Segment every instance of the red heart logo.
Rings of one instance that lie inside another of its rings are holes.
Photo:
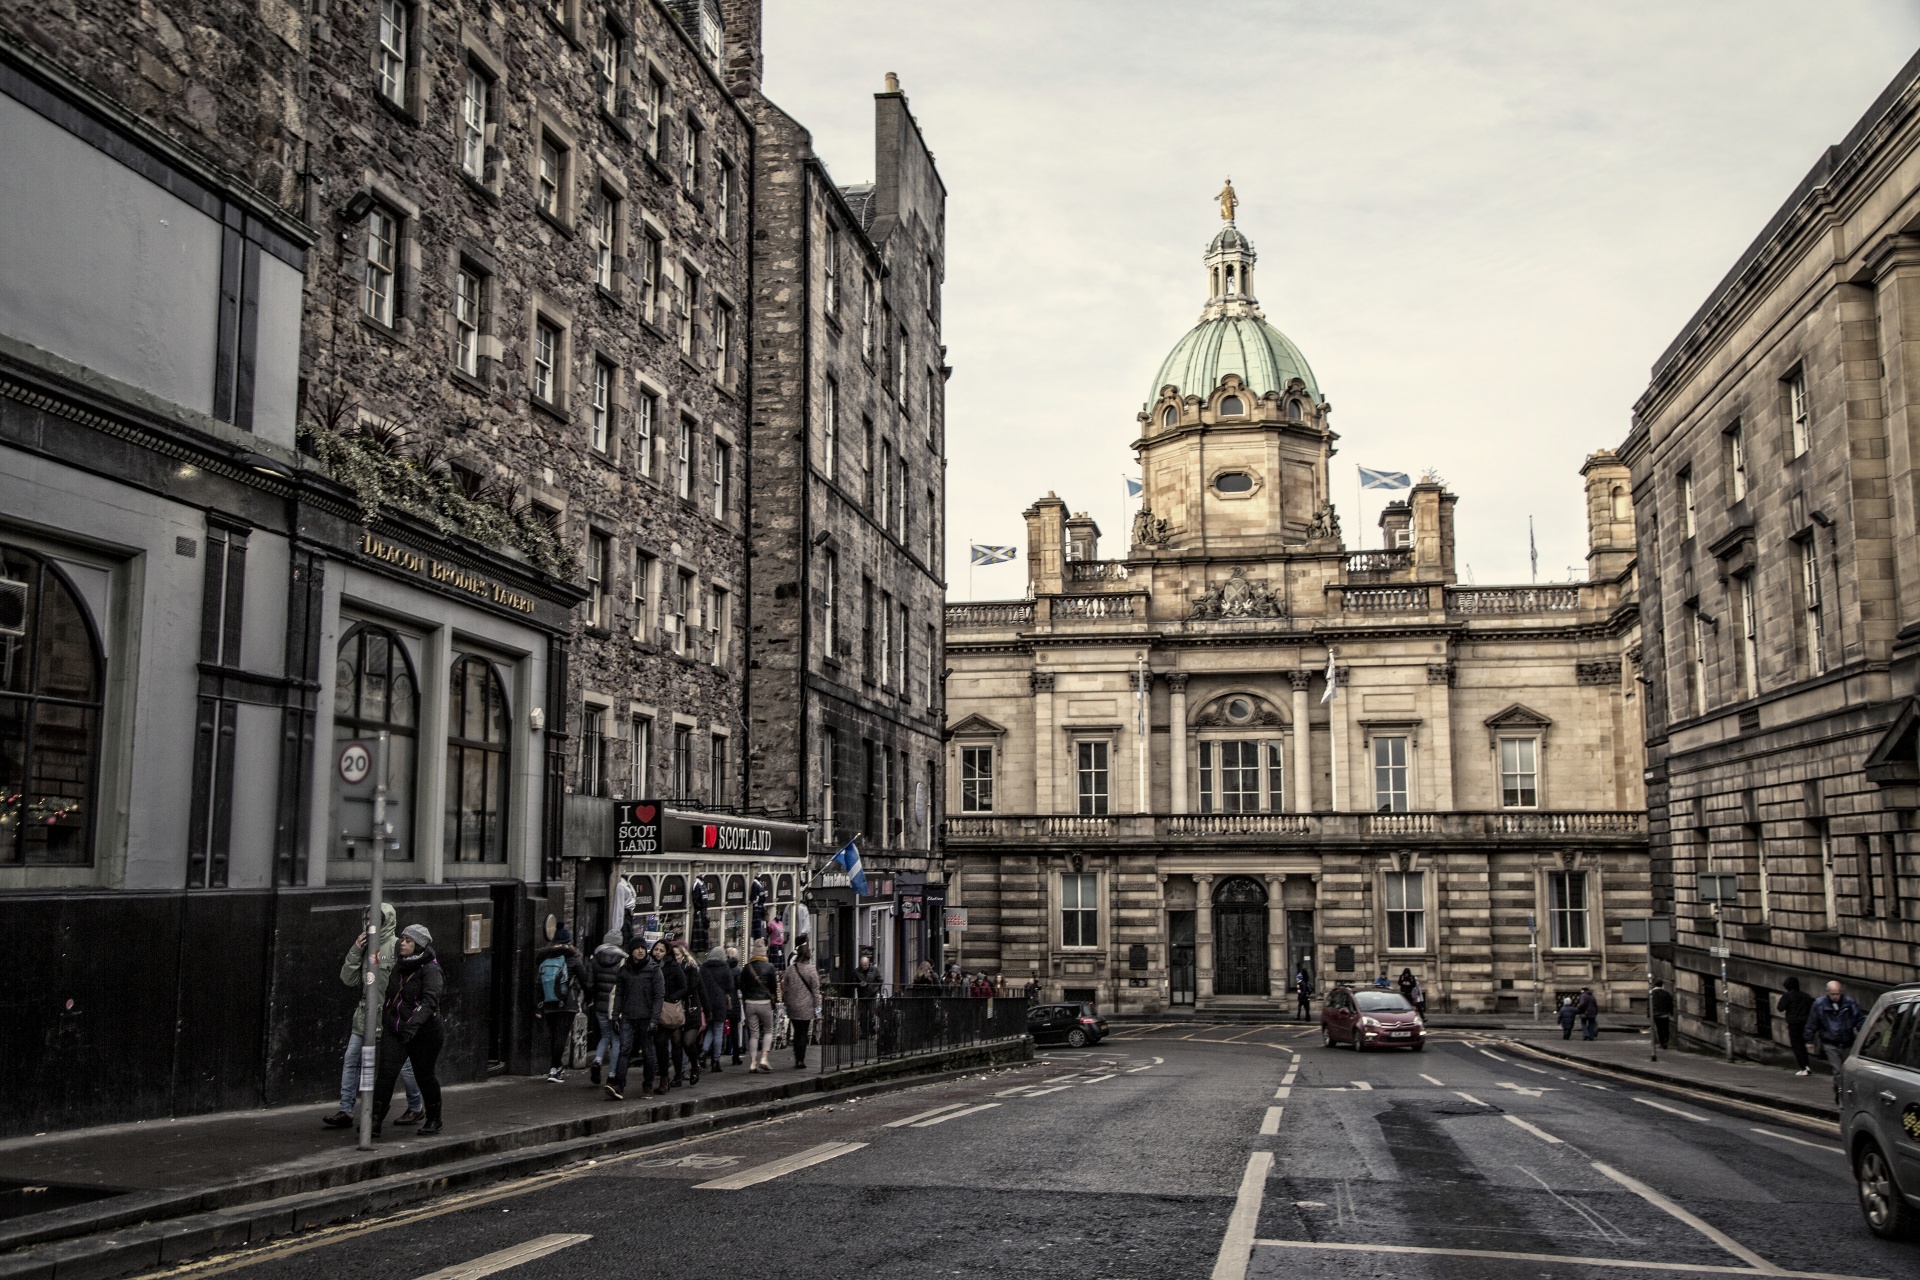
[[[654,820],[657,810],[655,805],[638,805],[633,808],[637,820],[644,823],[649,823]]]

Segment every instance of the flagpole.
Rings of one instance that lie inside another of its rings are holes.
[[[1357,533],[1359,544],[1356,549],[1364,550],[1364,530],[1363,493],[1360,470],[1356,463],[1356,496],[1355,519],[1358,526]]]
[[[970,535],[966,539],[967,544],[969,565],[968,583],[969,591],[968,598],[969,604],[976,599],[973,578],[973,574],[975,555]]]

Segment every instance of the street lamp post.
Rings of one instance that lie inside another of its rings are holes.
[[[383,994],[376,984],[376,970],[379,960],[377,948],[382,912],[383,868],[389,844],[389,825],[387,821],[389,746],[388,732],[382,729],[376,737],[373,766],[374,788],[371,838],[371,868],[369,903],[363,961],[365,1020],[359,1088],[361,1108],[358,1130],[358,1148],[365,1151],[373,1149],[373,1099],[377,1066],[377,1043]]]
[[[1648,1011],[1650,1023],[1650,1038],[1653,1043],[1651,1060],[1658,1062],[1658,1031],[1652,1027],[1652,997],[1654,980],[1653,965],[1653,946],[1672,941],[1671,920],[1665,917],[1636,917],[1622,919],[1622,943],[1628,945],[1644,943],[1646,950],[1646,979],[1648,994]]]
[[[1727,904],[1739,902],[1738,875],[1722,873],[1706,873],[1698,876],[1698,897],[1712,906],[1716,925],[1716,944],[1711,951],[1720,961],[1720,997],[1727,1010],[1722,1014],[1725,1055],[1728,1062],[1732,1062],[1734,1055],[1730,1014],[1731,1002],[1728,986],[1728,966],[1729,950],[1726,944],[1724,908]]]
[[[1540,985],[1539,952],[1537,938],[1537,917],[1533,914],[1529,914],[1528,919],[1530,953],[1533,995],[1533,1021],[1538,1024],[1541,1015],[1540,998]]]

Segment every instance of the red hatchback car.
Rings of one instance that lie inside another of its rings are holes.
[[[1357,989],[1341,986],[1330,990],[1323,1005],[1321,1019],[1324,1047],[1348,1045],[1356,1051],[1374,1047],[1397,1047],[1424,1050],[1426,1031],[1420,1016],[1408,1001],[1397,992],[1368,988]]]

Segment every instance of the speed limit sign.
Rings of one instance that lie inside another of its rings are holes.
[[[372,764],[371,755],[365,743],[353,741],[345,744],[339,757],[338,770],[343,781],[349,785],[356,785],[364,781],[370,773]]]

